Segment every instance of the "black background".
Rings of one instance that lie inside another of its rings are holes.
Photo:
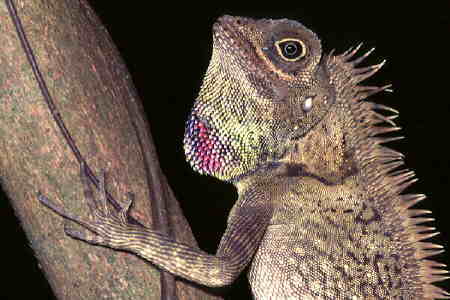
[[[267,7],[262,7],[262,2],[247,2],[248,8],[225,9],[206,3],[189,3],[185,5],[170,1],[164,3],[145,1],[126,1],[90,0],[92,4],[111,34],[131,73],[148,115],[162,166],[202,249],[214,253],[225,228],[226,216],[236,198],[234,188],[217,180],[195,174],[185,162],[182,147],[184,123],[197,93],[211,53],[211,27],[215,19],[222,14],[278,18],[284,17],[300,21],[319,35],[326,53],[335,47],[338,53],[363,40],[366,50],[376,45],[376,50],[366,62],[375,63],[387,58],[387,65],[369,82],[375,84],[393,83],[394,93],[375,96],[372,100],[392,106],[401,112],[398,123],[407,139],[391,143],[392,147],[406,154],[406,166],[415,170],[420,180],[407,191],[427,194],[429,198],[417,206],[433,210],[434,225],[442,234],[432,240],[449,248],[450,224],[448,213],[450,164],[448,138],[450,105],[449,86],[450,48],[448,44],[450,33],[450,6],[447,1],[429,1],[393,7],[396,2],[362,1],[354,3],[340,1],[334,5],[326,2],[296,1],[279,1]],[[22,299],[33,293],[33,299],[52,299],[51,291],[39,269],[30,247],[8,202],[0,201],[0,215],[3,225],[0,257],[3,262],[1,299]],[[225,290],[227,299],[250,299],[246,278],[242,275],[237,283]],[[450,264],[450,257],[447,251],[436,259]],[[449,288],[449,282],[440,285]]]

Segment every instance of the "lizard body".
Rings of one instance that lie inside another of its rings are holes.
[[[367,67],[356,67],[371,51],[355,59],[359,46],[340,55],[323,54],[320,41],[314,33],[299,23],[291,20],[254,19],[224,16],[214,25],[214,41],[212,58],[202,86],[187,123],[184,146],[187,159],[195,170],[235,184],[239,196],[228,218],[228,224],[215,256],[179,243],[158,232],[126,221],[131,200],[127,202],[119,214],[109,211],[105,204],[105,191],[93,212],[96,221],[88,221],[63,211],[41,195],[40,200],[59,214],[85,227],[87,231],[65,230],[70,236],[95,244],[132,252],[176,275],[207,286],[223,286],[231,283],[251,261],[249,280],[256,299],[449,299],[449,294],[431,283],[445,279],[443,265],[425,258],[440,252],[441,246],[422,241],[434,235],[431,228],[420,224],[433,219],[421,216],[428,212],[409,208],[425,196],[400,193],[414,181],[412,172],[398,169],[403,163],[401,154],[380,145],[394,138],[382,138],[376,135],[400,129],[391,121],[397,116],[384,116],[374,110],[396,111],[367,101],[367,97],[388,87],[363,86],[358,84],[379,70],[384,63]],[[394,125],[384,127],[383,122]]]

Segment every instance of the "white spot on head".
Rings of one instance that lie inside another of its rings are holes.
[[[312,103],[313,97],[307,97],[304,102],[302,106],[302,108],[304,112],[308,112],[311,111],[313,103],[313,101]]]

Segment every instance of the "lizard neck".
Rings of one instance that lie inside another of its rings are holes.
[[[336,109],[330,111],[316,126],[305,135],[298,139],[292,142],[291,151],[288,151],[280,161],[286,165],[289,176],[308,176],[319,180],[328,185],[343,183],[344,179],[357,173],[357,167],[354,158],[353,150],[349,147],[347,130],[344,126],[349,123],[347,119],[351,118],[345,110]]]
[[[342,184],[347,177],[355,175],[358,173],[356,162],[354,159],[353,150],[348,145],[348,137],[346,128],[343,128],[343,124],[347,124],[345,118],[351,119],[345,112],[333,110],[324,118],[311,130],[302,137],[290,142],[289,149],[282,158],[276,161],[272,161],[260,166],[252,172],[237,178],[234,182],[238,190],[257,182],[265,182],[276,177],[295,177],[300,178],[304,177],[313,178],[321,182],[326,185],[335,185]]]

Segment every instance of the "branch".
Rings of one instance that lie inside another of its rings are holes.
[[[85,1],[59,0],[14,1],[38,65],[55,104],[56,115],[60,115],[81,156],[77,155],[58,125],[42,94],[42,86],[38,85],[4,1],[0,5],[0,35],[2,39],[0,47],[0,173],[3,187],[6,191],[55,294],[60,299],[98,299],[102,298],[139,299],[160,299],[159,271],[153,266],[130,254],[85,244],[65,236],[63,230],[63,220],[41,205],[36,198],[38,190],[76,215],[87,215],[87,205],[84,200],[78,174],[80,158],[86,161],[92,171],[90,178],[95,185],[97,175],[104,168],[108,173],[108,188],[111,200],[122,201],[128,191],[134,193],[136,199],[132,214],[135,220],[156,228],[172,228],[167,232],[180,241],[193,245],[195,241],[163,174],[160,170],[146,119],[128,73],[106,31]],[[200,288],[177,280],[177,292],[179,299],[215,299]]]

